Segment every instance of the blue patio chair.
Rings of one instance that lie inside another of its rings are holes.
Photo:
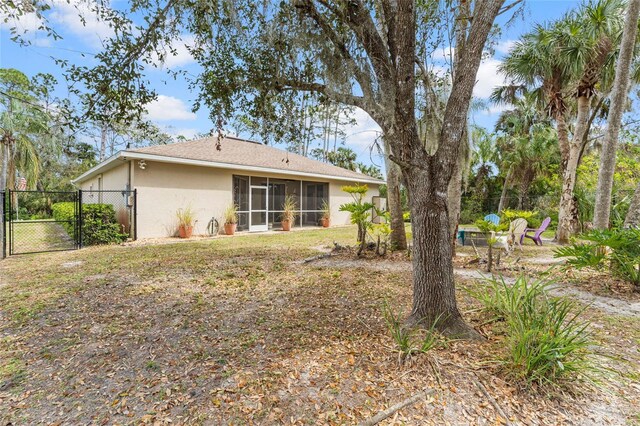
[[[494,214],[490,214],[486,216],[485,215],[484,220],[492,223],[497,226],[498,225],[500,221],[500,217],[498,215]]]

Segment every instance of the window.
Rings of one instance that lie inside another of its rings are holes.
[[[268,212],[260,212],[260,217],[252,216],[254,224],[259,218],[261,223],[265,223],[263,218],[265,213],[269,229],[276,229],[280,227],[282,208],[286,196],[292,196],[296,204],[298,211],[295,222],[295,226],[318,226],[322,213],[322,204],[329,201],[329,183],[294,180],[234,175],[233,180],[233,201],[238,207],[238,231],[249,230],[250,224],[250,215],[259,213],[252,212],[249,199],[250,186],[267,186]]]
[[[302,226],[318,226],[320,219],[322,216],[322,210],[323,202],[329,202],[328,183],[302,181],[302,210],[301,218]]]
[[[249,176],[239,176],[233,175],[233,203],[238,206],[238,219],[237,230],[240,231],[247,230],[249,226]]]

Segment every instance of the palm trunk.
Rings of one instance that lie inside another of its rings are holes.
[[[560,112],[555,115],[556,123],[556,129],[558,136],[559,147],[561,153],[560,174],[563,175],[568,161],[569,155],[569,147],[570,145],[568,128],[565,117],[563,113]]]
[[[509,189],[510,181],[512,173],[512,167],[514,166],[510,166],[505,177],[501,193],[501,195],[498,207],[498,214],[504,210],[506,206],[508,189]]]
[[[563,180],[560,204],[559,209],[557,239],[560,244],[566,244],[575,231],[574,205],[573,198],[576,179],[577,168],[579,164],[581,146],[584,135],[588,130],[588,125],[590,113],[590,99],[586,96],[580,96],[577,100],[577,116],[574,134],[571,142],[569,146],[568,157],[563,172]]]
[[[400,169],[398,165],[389,160],[390,148],[385,138],[384,146],[385,150],[385,161],[387,180],[387,204],[390,215],[391,223],[390,221],[391,232],[389,242],[392,250],[406,250],[407,246],[407,242],[405,229],[400,191],[401,175]]]
[[[460,155],[453,171],[452,177],[449,183],[447,192],[448,196],[449,224],[450,240],[452,244],[452,255],[455,255],[455,244],[460,215],[463,177],[466,160],[464,155]],[[466,134],[463,133],[462,143],[465,143]]]
[[[559,220],[557,234],[557,239],[560,244],[565,244],[569,242],[569,239],[574,232],[575,228],[575,221],[573,217],[574,205],[574,200],[573,196],[576,181],[579,153],[579,146],[572,146],[569,154],[569,158],[563,176],[563,183],[559,208]]]
[[[624,222],[624,228],[636,228],[640,227],[640,180],[637,186]]]
[[[8,171],[9,147],[7,143],[3,143],[2,146],[3,151],[2,154],[2,171],[0,175],[0,191],[6,191]]]
[[[609,225],[611,205],[611,199],[616,156],[617,142],[623,114],[626,103],[629,85],[629,76],[638,28],[638,18],[640,14],[640,0],[630,0],[628,6],[621,46],[611,98],[611,105],[608,118],[606,132],[601,157],[596,194],[596,201],[594,211],[594,227],[598,229],[606,229]]]

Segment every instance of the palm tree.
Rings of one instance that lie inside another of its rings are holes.
[[[629,89],[630,73],[635,49],[638,30],[638,19],[640,15],[640,0],[629,0],[619,55],[611,98],[611,105],[608,117],[607,126],[601,157],[596,194],[596,201],[594,209],[594,227],[601,229],[608,229],[611,207],[611,200],[617,143],[623,112],[627,102],[627,97]]]
[[[524,36],[507,57],[502,67],[503,72],[517,84],[526,86],[544,100],[546,113],[555,121],[561,157],[561,171],[563,180],[559,211],[558,241],[566,244],[574,228],[572,217],[573,199],[577,168],[579,163],[593,116],[592,106],[597,87],[603,89],[610,85],[615,44],[621,30],[622,0],[599,0],[591,2],[547,27],[539,26],[531,33]],[[567,122],[571,112],[567,103],[568,98],[575,101],[575,121],[571,139]]]
[[[592,99],[596,95],[596,86],[606,87],[610,85],[615,50],[615,42],[619,37],[622,28],[623,4],[621,0],[602,0],[584,5],[574,17],[564,21],[556,29],[553,40],[560,42],[564,47],[563,53],[564,65],[578,80],[574,94],[576,101],[576,119],[566,165],[563,170],[563,182],[559,209],[558,242],[567,243],[577,224],[572,216],[575,185],[578,167],[584,142],[588,133]]]
[[[483,127],[475,126],[471,126],[471,141],[472,145],[471,162],[471,168],[476,169],[474,186],[477,195],[479,195],[480,201],[484,204],[489,194],[486,182],[492,171],[492,164],[496,157],[494,136]]]
[[[547,165],[554,160],[557,153],[553,148],[557,138],[557,134],[550,126],[550,120],[539,108],[539,101],[536,94],[521,88],[516,92],[512,92],[511,101],[513,108],[502,113],[498,119],[495,129],[498,135],[497,142],[497,162],[505,176],[498,211],[502,211],[506,206],[508,191],[512,185],[517,183],[519,187],[518,208],[523,208],[527,202],[529,189],[534,180],[539,174],[547,169]],[[505,97],[504,92],[509,88],[499,88],[494,93],[494,98]]]
[[[47,121],[41,111],[34,108],[26,108],[23,103],[13,98],[9,100],[8,109],[0,113],[0,143],[2,147],[2,172],[0,178],[0,189],[15,188],[15,180],[18,174],[26,179],[28,188],[35,188],[40,171],[40,162],[38,154],[37,142],[35,138],[39,135],[44,135],[48,130]]]

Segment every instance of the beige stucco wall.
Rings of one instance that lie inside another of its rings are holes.
[[[346,185],[354,185],[356,184],[342,181],[331,181],[329,189],[331,216],[331,226],[350,224],[350,217],[348,212],[343,212],[339,211],[340,205],[349,203],[353,201],[351,195],[341,190],[341,188]],[[369,188],[364,201],[371,202],[373,196],[379,196],[379,186],[370,184],[366,186]]]
[[[132,188],[137,188],[137,216],[138,232],[138,239],[174,236],[177,230],[176,212],[180,208],[192,207],[197,221],[193,233],[197,235],[208,233],[206,227],[213,216],[221,222],[222,213],[232,201],[232,178],[233,174],[261,177],[327,182],[327,180],[270,173],[260,173],[147,161],[145,170],[140,169],[134,161],[132,169]],[[352,202],[351,196],[341,190],[342,186],[355,184],[342,181],[329,181],[329,201],[331,208],[331,225],[336,226],[349,224],[349,213],[339,211],[340,204]],[[102,174],[103,190],[126,188],[129,170],[127,162]],[[93,189],[98,189],[97,176],[80,184],[80,189],[87,190],[93,185]],[[378,185],[368,185],[367,201],[379,194]]]
[[[197,221],[194,228],[194,234],[206,234],[206,227],[212,217],[220,218],[224,210],[232,201],[232,171],[213,168],[154,162],[148,162],[144,171],[136,167],[133,185],[138,190],[137,199],[138,203],[137,210],[138,238],[163,237],[174,235],[177,230],[176,212],[181,208],[189,207],[194,211]]]
[[[84,191],[97,190],[101,189],[106,190],[121,190],[126,189],[128,179],[129,163],[124,161],[121,164],[109,170],[94,176],[92,178],[82,182],[78,187]]]

